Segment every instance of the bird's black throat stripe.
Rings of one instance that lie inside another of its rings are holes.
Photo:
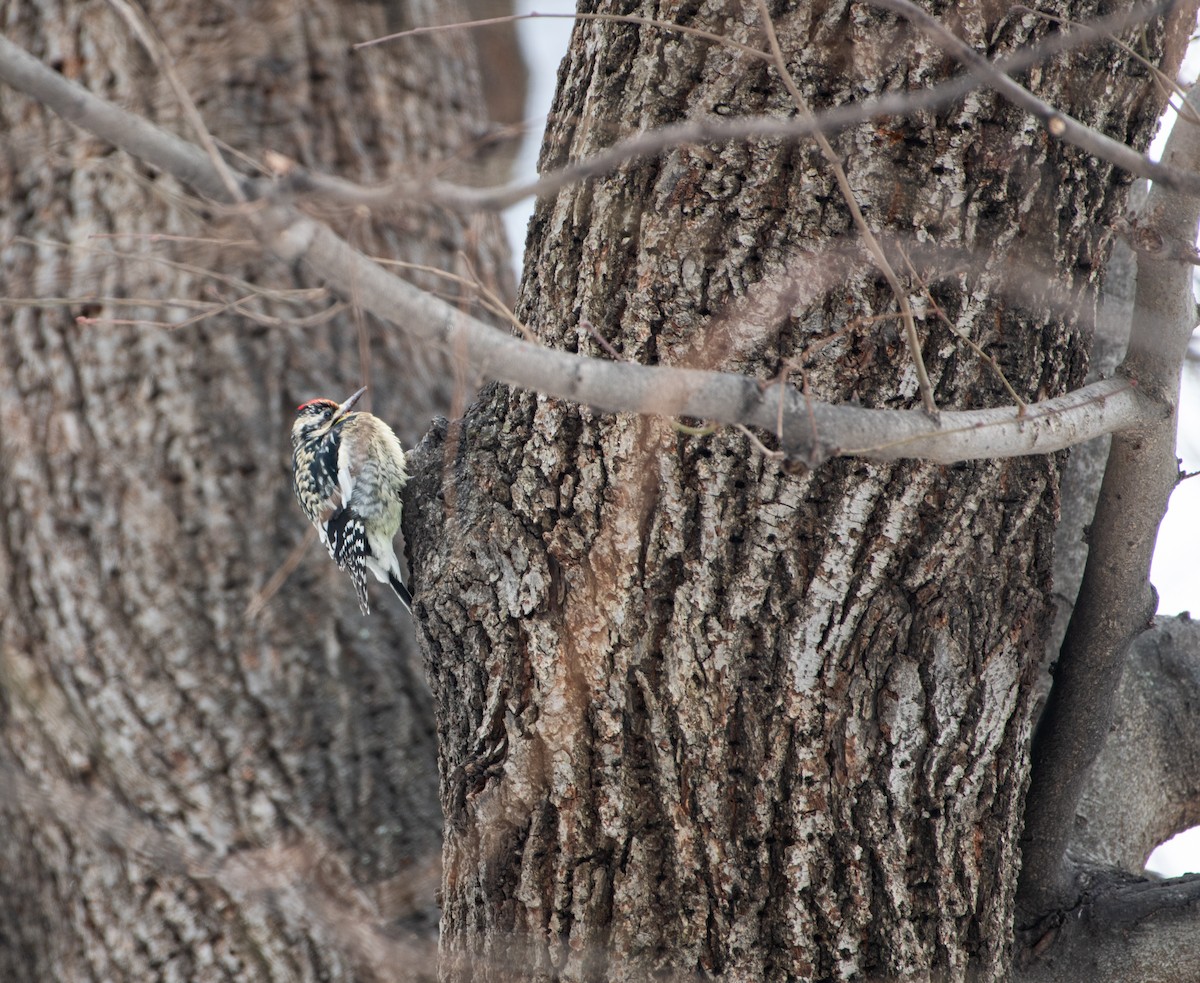
[[[336,427],[317,443],[309,468],[317,487],[323,490],[330,484],[336,486],[338,473],[338,459],[341,440],[340,429]]]

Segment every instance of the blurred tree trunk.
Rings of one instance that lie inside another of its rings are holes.
[[[494,183],[501,183],[513,176],[509,172],[525,138],[526,104],[529,76],[529,70],[520,51],[516,22],[499,20],[514,13],[514,0],[460,0],[464,16],[472,20],[491,20],[500,22],[473,28],[471,34],[477,53],[480,73],[485,82],[483,90],[488,117],[495,124],[488,148],[490,159],[495,164]]]
[[[386,939],[433,937],[440,834],[431,697],[416,660],[409,621],[389,596],[377,595],[371,620],[360,618],[347,580],[311,540],[291,578],[255,612],[265,586],[309,531],[290,494],[288,433],[295,404],[316,394],[342,397],[369,378],[375,405],[409,444],[460,395],[441,355],[412,351],[396,333],[358,322],[326,294],[298,293],[291,273],[258,260],[255,245],[215,235],[202,206],[171,180],[85,136],[21,96],[0,97],[1,293],[9,319],[0,337],[0,580],[7,586],[0,600],[0,978],[7,980],[338,980],[367,977]],[[368,182],[442,168],[454,157],[453,177],[471,178],[489,130],[469,33],[439,33],[354,53],[351,43],[460,13],[447,4],[264,0],[216,4],[145,0],[144,8],[216,139],[257,161],[270,149],[317,169]],[[169,86],[110,4],[8,4],[5,34],[89,89],[194,139]],[[460,221],[432,209],[408,208],[388,216],[331,216],[359,246],[380,255],[479,275],[501,294],[512,293],[508,255],[495,220]],[[196,301],[226,307],[192,324]]]
[[[736,431],[698,437],[659,418],[599,415],[555,399],[491,386],[460,425],[435,432],[423,450],[408,525],[438,720],[446,830],[442,947],[445,978],[610,980],[650,978],[1003,980],[1008,974],[1034,687],[1052,614],[1051,566],[1063,455],[946,467],[841,460],[804,474],[762,455]],[[518,311],[546,344],[605,358],[586,321],[627,360],[738,370],[776,381],[786,361],[816,398],[885,406],[917,405],[915,378],[897,318],[895,300],[865,254],[827,165],[813,148],[764,143],[684,147],[569,190],[537,208]],[[949,319],[994,357],[1024,400],[1060,393],[1082,381],[1109,228],[1123,206],[1128,182],[1107,165],[1050,138],[1028,117],[986,91],[940,110],[858,127],[833,141],[862,207],[905,277],[901,246]],[[546,169],[588,155],[635,131],[690,117],[797,113],[772,67],[707,40],[643,26],[591,22],[577,25],[542,158]],[[958,69],[891,16],[858,4],[772,3],[783,52],[812,108],[939,82]],[[1113,45],[1101,43],[1042,64],[1023,80],[1049,102],[1137,148],[1146,146],[1163,100],[1146,70]],[[932,314],[921,325],[924,354],[940,404],[966,408],[1011,402],[998,378]],[[1046,37],[1049,22],[1005,5],[969,4],[942,9],[954,31],[993,58]],[[754,6],[582,3],[586,10],[672,19],[764,48]],[[1173,74],[1193,11],[1139,30],[1137,45]],[[1050,12],[1081,21],[1101,12],[1094,2],[1053,3]]]

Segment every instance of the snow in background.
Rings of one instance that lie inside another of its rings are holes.
[[[1200,617],[1200,523],[1200,476],[1177,487],[1161,527],[1152,564],[1151,579],[1159,595],[1159,614],[1172,615],[1193,609]],[[567,48],[573,24],[569,18],[550,18],[517,21],[518,38],[530,69],[529,91],[526,110],[528,132],[515,166],[514,177],[526,179],[535,177],[542,134],[555,90],[559,63]],[[1190,361],[1184,370],[1177,452],[1185,472],[1200,472],[1200,363]],[[1175,876],[1189,872],[1200,872],[1200,826],[1183,832],[1154,851],[1147,862],[1147,869],[1162,876]],[[504,211],[504,221],[519,271],[529,217],[534,206],[531,199]],[[517,1],[515,13],[572,13],[574,3]],[[1179,75],[1190,82],[1200,74],[1200,44],[1193,43]],[[1157,159],[1176,115],[1169,110],[1150,153]],[[1200,359],[1200,338],[1193,337],[1193,350]]]

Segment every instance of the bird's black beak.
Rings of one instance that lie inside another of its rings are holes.
[[[368,386],[363,386],[344,401],[337,409],[333,416],[331,423],[335,423],[348,414],[356,403],[367,390]]]

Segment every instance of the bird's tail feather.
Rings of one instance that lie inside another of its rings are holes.
[[[393,574],[389,572],[389,581],[395,593],[410,614],[412,613],[412,597],[410,592],[406,586]]]

